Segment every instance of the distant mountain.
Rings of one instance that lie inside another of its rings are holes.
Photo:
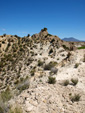
[[[67,38],[63,38],[62,40],[66,41],[77,42],[85,42],[85,41],[79,40],[75,38],[71,37]]]

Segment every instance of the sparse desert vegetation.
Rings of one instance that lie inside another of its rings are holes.
[[[71,81],[73,84],[73,85],[77,85],[78,81],[78,78],[72,78]]]
[[[51,84],[55,84],[56,82],[56,78],[54,77],[49,76],[48,79],[48,83]]]
[[[78,68],[79,64],[80,63],[76,63],[74,67],[77,68]]]
[[[44,66],[44,70],[51,70],[51,68],[53,68],[56,64],[57,66],[57,62],[51,62],[53,61],[50,62]]]
[[[28,35],[22,38],[16,35],[7,35],[7,34],[0,37],[0,113],[31,113],[49,113],[53,112],[58,113],[64,113],[62,112],[70,113],[75,112],[84,113],[85,109],[85,104],[84,100],[85,96],[85,65],[85,49],[81,48],[77,48],[85,44],[84,43],[84,42],[79,43],[75,42],[67,42],[63,41],[57,36],[52,35],[48,33],[47,28],[43,28],[38,34],[33,34],[31,37],[29,33]],[[75,101],[75,105],[74,107],[74,103]],[[69,108],[72,107],[72,109]],[[48,108],[49,105],[49,110]]]
[[[83,47],[79,47],[78,49],[85,49],[85,46],[81,46]]]
[[[44,62],[40,60],[38,60],[38,66],[43,66],[43,64]]]
[[[13,108],[13,107],[10,108],[9,113],[23,113],[23,112],[22,108],[17,105],[17,106]]]
[[[72,102],[74,102],[79,101],[81,96],[79,94],[75,94],[75,95],[70,97]]]
[[[6,90],[1,92],[0,96],[3,101],[4,102],[5,102],[11,99],[12,95],[12,93],[8,87]]]

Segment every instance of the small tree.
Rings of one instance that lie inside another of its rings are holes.
[[[4,38],[6,35],[7,34],[3,34]]]
[[[31,35],[29,34],[26,36],[29,37]]]
[[[14,37],[18,38],[19,39],[21,38],[17,35],[14,35]]]
[[[47,31],[47,28],[45,28],[41,29],[42,33],[44,31]]]

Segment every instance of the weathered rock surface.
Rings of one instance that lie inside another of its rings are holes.
[[[8,35],[2,36],[0,38],[0,95],[1,97],[1,92],[9,90],[12,94],[12,95],[11,99],[6,102],[9,105],[14,105],[12,106],[18,105],[23,109],[23,113],[84,113],[85,111],[85,63],[83,59],[84,59],[85,50],[76,50],[75,43],[62,41],[58,36],[54,36],[48,33],[46,29],[46,27],[44,30],[43,28],[39,34],[34,34],[33,36],[25,37],[21,38],[15,35],[15,36]],[[49,84],[48,81],[48,76],[55,77],[57,83],[53,84]],[[72,103],[71,99],[75,94],[79,94],[80,96],[80,100]],[[75,85],[73,85],[71,80],[73,78],[77,78],[79,82]],[[69,84],[65,87],[63,84],[65,80],[69,80]],[[45,66],[47,66],[46,68],[45,70]],[[76,64],[76,69],[75,67]]]

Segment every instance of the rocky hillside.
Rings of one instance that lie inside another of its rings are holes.
[[[12,36],[13,35],[6,35],[0,36],[0,101],[1,99],[0,106],[0,113],[84,113],[85,109],[85,99],[84,101],[85,95],[85,87],[84,89],[85,81],[85,73],[84,69],[85,65],[85,50],[77,50],[78,43],[77,45],[73,42],[67,42],[63,41],[57,36],[52,35],[48,33],[46,28],[45,28],[40,31],[40,33],[29,36],[29,35],[25,37],[21,38],[16,35]]]

